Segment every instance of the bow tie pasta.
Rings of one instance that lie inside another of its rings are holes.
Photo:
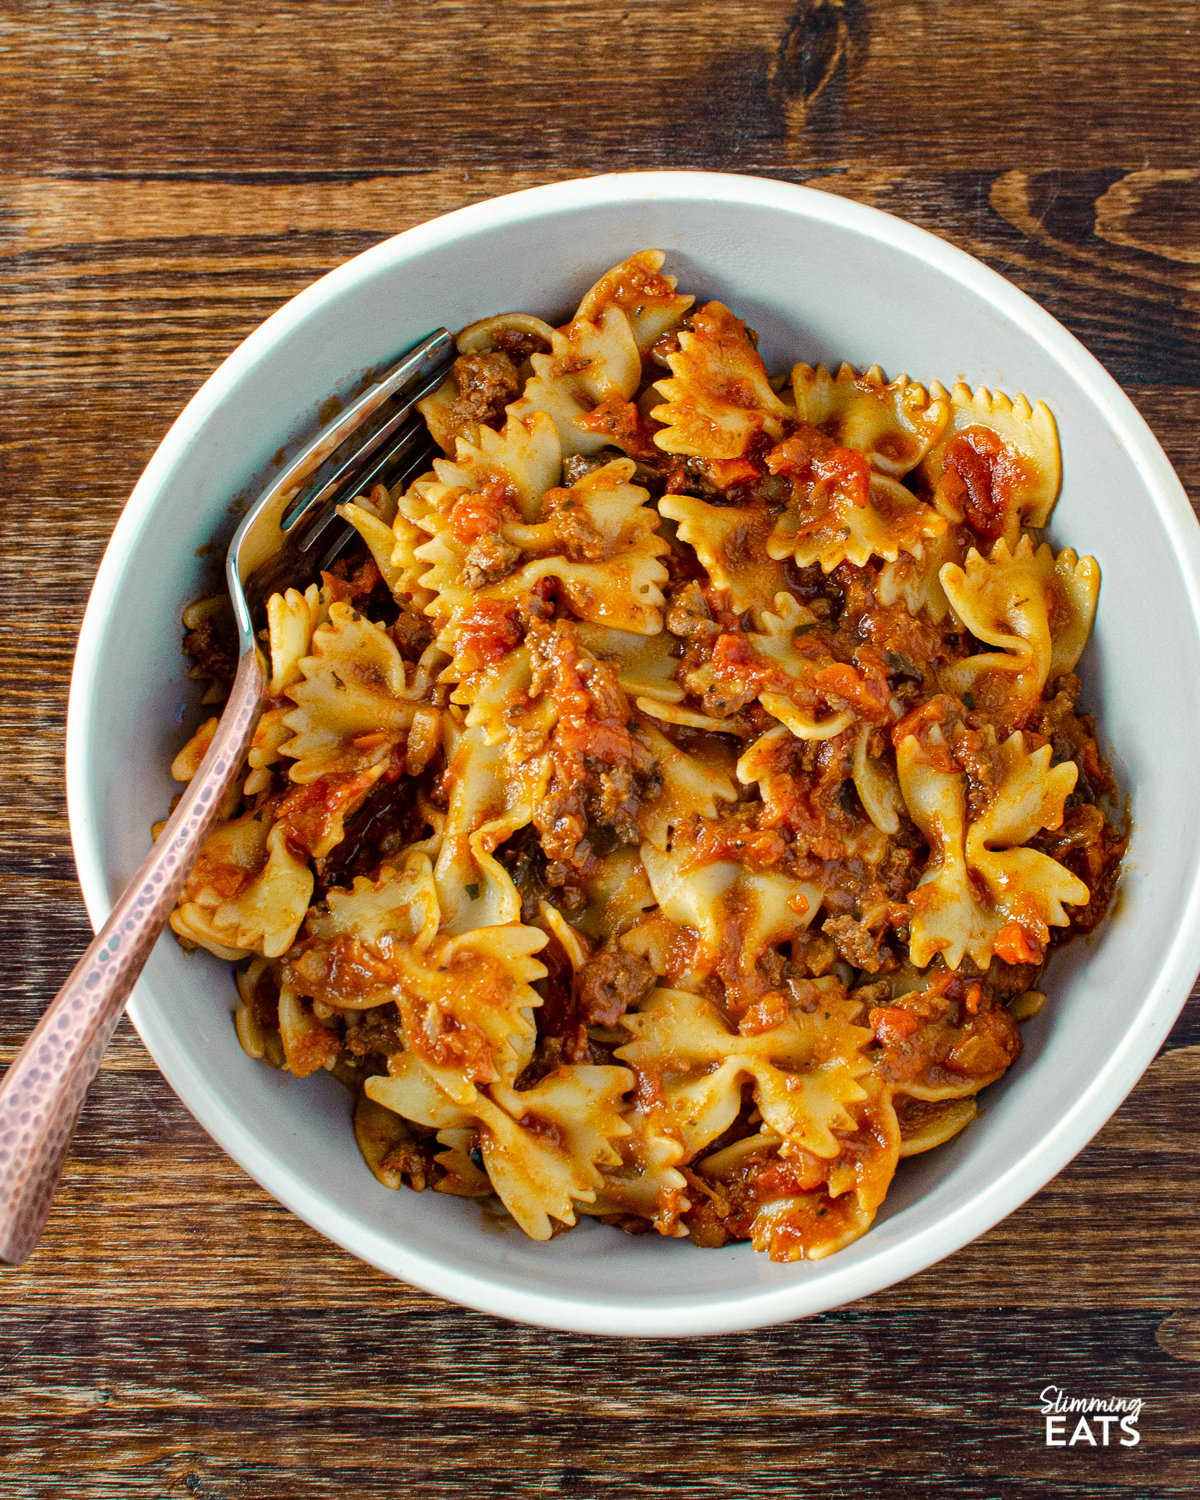
[[[586,1218],[714,1246],[741,1239],[779,1260],[826,1257],[868,1231],[902,1159],[938,1147],[970,1124],[979,1092],[1015,1063],[1053,946],[1103,919],[1124,854],[1115,787],[1075,676],[1097,609],[1099,565],[1042,539],[1062,481],[1055,420],[1041,403],[847,365],[772,367],[733,310],[680,293],[660,251],[642,250],[600,277],[565,322],[517,312],[486,317],[460,333],[454,369],[420,407],[443,457],[394,494],[381,487],[341,508],[354,544],[318,581],[270,599],[263,638],[270,692],[246,765],[171,917],[178,940],[238,964],[238,1034],[246,1051],[301,1078],[326,1068],[352,1090],[355,1139],[379,1184],[497,1200],[526,1234],[544,1240]],[[220,697],[219,601],[190,607],[188,642],[211,703]],[[216,725],[208,719],[173,763],[178,780],[194,775]]]

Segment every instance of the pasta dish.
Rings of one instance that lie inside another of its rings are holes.
[[[600,278],[562,327],[523,313],[488,317],[461,332],[454,370],[420,408],[443,457],[399,494],[380,486],[341,509],[355,543],[317,582],[268,601],[269,696],[245,769],[171,919],[177,938],[237,964],[237,1033],[247,1053],[302,1077],[327,1068],[352,1089],[358,1147],[380,1183],[498,1200],[527,1235],[543,1241],[587,1216],[712,1247],[745,1239],[777,1260],[826,1257],[867,1231],[902,1159],[944,1144],[971,1123],[978,1093],[1015,1063],[1051,948],[1103,919],[1124,853],[1114,785],[1074,675],[1098,603],[1098,564],[1041,540],[1061,486],[1054,418],[1043,403],[843,366],[767,371],[753,332],[726,306],[680,294],[658,251],[641,251]],[[217,703],[232,667],[215,598],[188,608],[186,645]],[[193,776],[217,723],[210,718],[174,761],[177,779]]]

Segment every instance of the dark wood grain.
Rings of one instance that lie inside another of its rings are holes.
[[[63,803],[62,738],[71,654],[88,587],[121,504],[170,420],[209,371],[275,306],[330,267],[388,234],[491,193],[593,171],[664,165],[718,167],[805,182],[900,213],[979,255],[1041,300],[1111,368],[1146,415],[1194,494],[1200,483],[1200,20],[1177,0],[950,6],[930,0],[707,0],[636,7],[607,0],[430,3],[0,0],[0,952],[4,953],[0,1059],[9,1057],[89,934],[74,881]],[[698,1342],[620,1344],[511,1327],[392,1282],[334,1248],[271,1201],[215,1148],[173,1098],[130,1029],[122,1026],[87,1111],[48,1236],[35,1261],[0,1282],[0,1497],[69,1497],[712,1496],[1184,1496],[1200,1485],[1200,1308],[1197,1303],[1200,1005],[1194,1000],[1131,1098],[1074,1164],[1011,1219],[937,1268],[864,1302],[800,1325]],[[1035,1405],[1046,1383],[1144,1399],[1138,1448],[1047,1450]]]

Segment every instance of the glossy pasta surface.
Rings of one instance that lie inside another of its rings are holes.
[[[270,700],[239,786],[171,918],[178,938],[238,964],[238,1033],[247,1052],[301,1076],[328,1067],[352,1087],[358,1145],[381,1183],[498,1199],[527,1235],[544,1240],[586,1215],[711,1246],[743,1238],[780,1260],[830,1255],[868,1230],[902,1158],[943,1144],[975,1117],[977,1094],[1015,1062],[1051,946],[1103,919],[1123,854],[1113,786],[1074,674],[1098,604],[1098,564],[1042,540],[1061,484],[1057,429],[1042,403],[842,367],[769,372],[736,312],[680,294],[658,251],[642,251],[601,277],[561,328],[518,312],[464,329],[454,371],[422,409],[444,456],[402,494],[379,489],[343,509],[360,543],[317,584],[269,602]],[[218,700],[229,669],[217,604],[189,610],[187,646]],[[176,758],[177,777],[194,775],[215,719]]]

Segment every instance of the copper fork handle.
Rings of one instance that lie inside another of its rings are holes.
[[[262,710],[267,677],[258,650],[245,652],[212,745],[164,830],[110,915],[0,1081],[0,1261],[15,1266],[27,1258],[40,1238],[80,1110],[121,1013],[193,865],[227,788],[237,775]]]

